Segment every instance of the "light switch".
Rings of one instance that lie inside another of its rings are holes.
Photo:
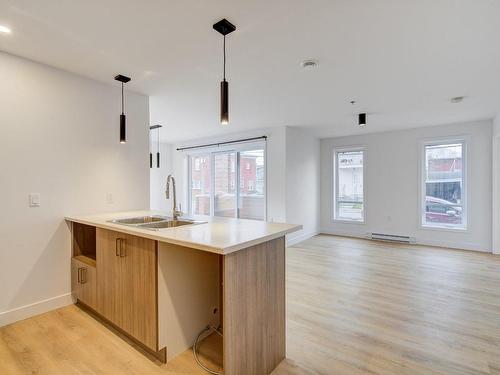
[[[40,193],[30,193],[29,196],[29,206],[32,207],[40,207]]]

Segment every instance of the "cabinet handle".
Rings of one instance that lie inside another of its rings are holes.
[[[116,238],[115,245],[115,255],[118,256],[119,256],[119,252],[118,247],[119,249],[119,243],[121,242],[121,238]]]
[[[78,283],[83,284],[84,284],[88,281],[87,280],[86,274],[87,270],[85,267],[80,267],[77,272],[79,273],[77,275],[78,279]]]
[[[81,284],[85,284],[87,281],[87,268],[81,268]]]
[[[120,257],[125,257],[126,255],[126,251],[125,244],[126,246],[126,241],[125,239],[121,239],[120,244]]]

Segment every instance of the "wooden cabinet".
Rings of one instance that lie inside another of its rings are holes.
[[[127,333],[154,351],[158,351],[157,286],[157,246],[155,241],[108,230],[98,228],[96,233],[97,289],[97,311],[106,318]]]
[[[152,349],[157,350],[157,336],[158,330],[157,307],[157,259],[156,242],[148,239],[128,235],[123,239],[122,246],[122,256],[123,304],[123,329]]]
[[[97,297],[97,311],[107,319],[119,327],[123,326],[123,290],[124,288],[122,278],[122,262],[119,256],[119,249],[120,233],[101,229],[97,229],[96,234],[96,261],[98,265],[97,276],[98,276]]]
[[[92,261],[86,261],[82,256],[82,260],[79,256],[72,258],[71,267],[71,273],[72,293],[75,298],[95,310],[97,306],[97,295],[96,272],[95,265],[89,263]]]

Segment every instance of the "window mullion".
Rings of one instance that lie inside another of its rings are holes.
[[[236,152],[236,169],[235,167],[236,173],[236,190],[235,188],[236,196],[236,218],[240,218],[240,152],[238,152],[240,151]]]
[[[211,188],[210,195],[210,216],[215,216],[215,160],[214,153],[210,153],[209,155],[209,159],[211,167],[210,173],[211,175],[211,179],[210,190]]]

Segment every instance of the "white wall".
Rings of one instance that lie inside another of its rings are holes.
[[[368,232],[377,232],[413,236],[423,244],[487,251],[492,250],[492,142],[492,121],[449,125],[338,138],[325,139],[321,140],[321,232],[345,235],[363,236]],[[469,227],[466,233],[435,230],[427,230],[419,228],[419,168],[420,142],[427,139],[460,135],[470,135],[468,167]],[[332,223],[332,199],[333,147],[360,145],[366,146],[365,179],[366,224]]]
[[[126,104],[128,140],[127,144],[119,144],[120,87],[103,84],[0,52],[0,168],[1,174],[0,195],[2,199],[0,221],[0,325],[70,303],[70,233],[63,217],[68,214],[147,208],[149,202],[148,134],[149,116],[148,97],[127,93]],[[28,194],[32,192],[41,193],[41,208],[28,208]],[[107,193],[112,193],[114,204],[107,203]]]
[[[294,224],[302,224],[304,229],[289,235],[287,239],[289,245],[302,241],[317,234],[319,230],[320,180],[320,141],[316,138],[302,131],[292,128],[286,128],[286,222]]]
[[[492,192],[493,202],[492,206],[493,214],[493,229],[492,233],[493,253],[500,254],[500,112],[494,120],[492,144],[493,149],[492,178]]]

